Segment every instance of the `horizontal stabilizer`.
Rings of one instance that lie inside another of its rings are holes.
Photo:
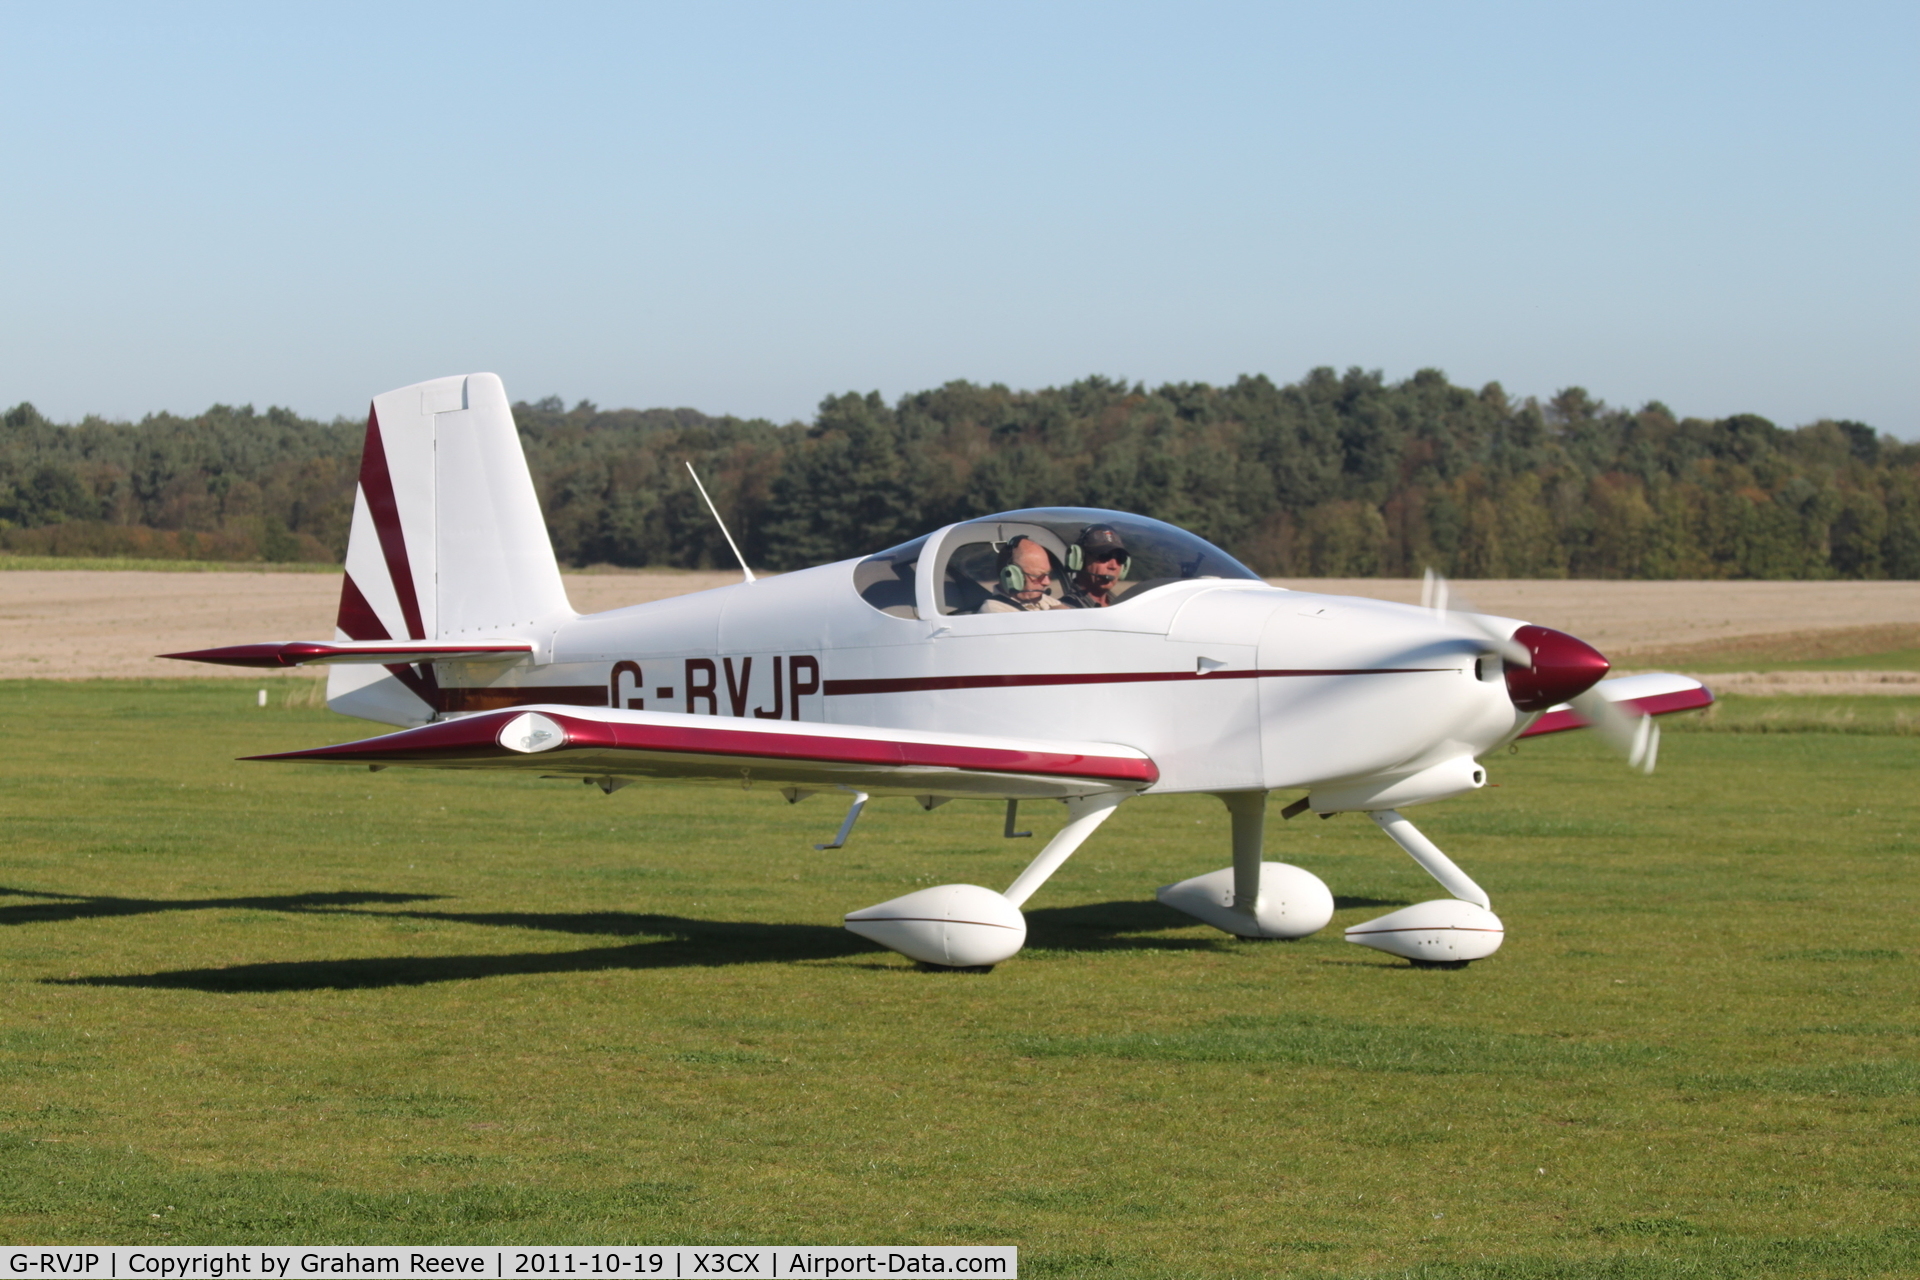
[[[1704,708],[1715,702],[1712,693],[1704,684],[1687,676],[1671,673],[1646,673],[1601,681],[1592,690],[1610,702],[1640,716],[1656,716]],[[1570,705],[1563,703],[1548,709],[1519,736],[1524,738],[1588,727],[1589,721]]]
[[[313,664],[374,664],[387,665],[457,661],[472,662],[510,662],[533,652],[533,645],[526,641],[481,641],[458,643],[432,643],[415,640],[387,641],[318,642],[308,641],[257,643],[159,655],[165,658],[253,668],[279,668]]]
[[[873,794],[994,798],[1060,798],[1104,792],[1144,790],[1159,779],[1153,760],[1134,748],[1108,744],[934,733],[855,726],[787,724],[775,729],[728,717],[676,713],[594,709],[548,704],[471,715],[349,743],[249,759],[361,765],[470,769],[516,769],[546,776],[701,780],[805,790],[843,787]]]

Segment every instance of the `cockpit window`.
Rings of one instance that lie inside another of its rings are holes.
[[[915,576],[917,563],[930,534],[876,554],[860,562],[854,573],[854,585],[864,602],[884,613],[907,619],[917,618]]]
[[[935,546],[929,547],[930,534],[867,557],[856,565],[852,582],[867,605],[897,618],[918,619],[916,579],[929,552],[934,559],[923,567],[937,577],[933,596],[942,615],[977,613],[1002,590],[1003,553],[1019,539],[1028,539],[1046,551],[1052,576],[1045,594],[1060,605],[1084,604],[1086,580],[1079,572],[1092,560],[1110,568],[1115,550],[1120,552],[1121,576],[1107,595],[1116,608],[1168,583],[1197,579],[1259,580],[1256,574],[1205,540],[1168,523],[1122,512],[1087,508],[1033,508],[979,518],[952,527]]]
[[[1044,594],[1056,602],[1062,599],[1069,580],[1064,568],[1067,556],[1067,546],[1048,528],[1022,521],[997,520],[964,524],[952,530],[938,551],[943,566],[940,599],[943,614],[978,613],[993,599],[1010,608],[1018,605],[1004,586],[1001,576],[1010,546],[1022,539],[1036,543],[1046,555],[1050,575]]]
[[[928,567],[940,576],[940,610],[946,614],[978,612],[998,587],[999,553],[1014,540],[1025,536],[1044,547],[1054,565],[1055,578],[1048,594],[1071,604],[1085,580],[1075,578],[1089,548],[1121,548],[1124,553],[1122,577],[1108,596],[1116,607],[1170,582],[1204,578],[1258,580],[1258,575],[1201,538],[1164,522],[1121,512],[1080,508],[1038,508],[1010,512],[964,523],[951,530],[935,551],[938,562]],[[912,543],[916,559],[924,547]]]

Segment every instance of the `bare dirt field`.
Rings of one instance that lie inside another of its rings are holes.
[[[155,654],[258,641],[332,638],[341,580],[336,574],[112,571],[0,571],[0,678],[181,677],[229,676],[257,680],[261,671],[162,660]],[[567,574],[566,586],[576,610],[595,612],[739,582],[738,572],[663,572]]]
[[[340,578],[316,573],[194,573],[28,570],[0,572],[0,679],[231,675],[256,680],[260,672],[163,661],[154,654],[252,641],[331,638]],[[1483,611],[1557,627],[1588,640],[1628,668],[1636,652],[1673,649],[1736,638],[1920,623],[1920,585],[1912,582],[1638,582],[1483,580],[1454,583],[1455,598]],[[575,608],[591,613],[737,582],[735,572],[640,572],[567,574],[567,588]],[[1421,582],[1389,579],[1286,579],[1278,586],[1418,603]],[[1822,677],[1850,684],[1889,673],[1857,672]],[[1920,691],[1906,676],[1888,691]],[[1778,680],[1769,692],[1790,691]],[[1723,675],[1716,685],[1740,684]]]
[[[1678,648],[1730,638],[1920,622],[1920,582],[1844,582],[1469,580],[1450,583],[1453,604],[1568,631],[1618,659],[1646,650]],[[1419,580],[1367,579],[1273,579],[1277,586],[1419,603],[1422,585]]]

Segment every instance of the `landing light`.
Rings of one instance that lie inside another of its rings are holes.
[[[562,726],[543,714],[530,712],[515,717],[500,730],[497,740],[501,746],[520,753],[536,753],[553,749],[566,744],[567,736]]]

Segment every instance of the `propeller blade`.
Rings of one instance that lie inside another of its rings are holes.
[[[1458,601],[1463,611],[1450,612],[1450,605],[1455,599],[1445,576],[1430,567],[1424,573],[1422,604],[1433,611],[1442,622],[1466,627],[1486,641],[1485,653],[1498,656],[1507,663],[1530,669],[1534,663],[1533,655],[1524,645],[1495,631],[1479,613],[1463,600]]]
[[[1653,773],[1657,759],[1660,730],[1652,717],[1634,713],[1606,699],[1597,686],[1571,698],[1569,703],[1608,745],[1625,757],[1629,766],[1647,774]]]
[[[1606,743],[1626,758],[1629,766],[1651,775],[1657,759],[1660,731],[1652,717],[1631,712],[1603,697],[1597,684],[1570,698],[1569,702]],[[1428,567],[1423,578],[1422,605],[1446,623],[1467,628],[1487,641],[1486,653],[1497,654],[1509,665],[1531,670],[1536,665],[1532,651],[1516,639],[1496,632],[1485,618],[1453,593],[1445,576]],[[1589,650],[1598,667],[1585,679],[1596,679],[1606,670],[1604,660]],[[1561,644],[1588,647],[1560,636]],[[1549,671],[1558,674],[1555,664],[1549,664]]]
[[[1488,652],[1500,656],[1505,663],[1525,668],[1531,668],[1534,664],[1533,655],[1525,646],[1509,638],[1502,638],[1483,625],[1477,628],[1488,638],[1489,644]]]

